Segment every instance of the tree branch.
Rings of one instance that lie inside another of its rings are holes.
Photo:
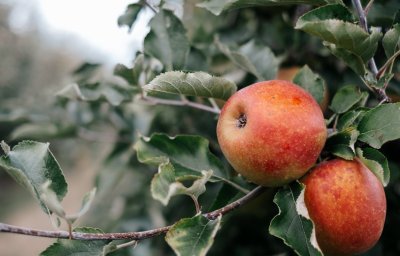
[[[148,96],[142,96],[141,99],[148,103],[153,105],[157,105],[161,104],[163,105],[182,106],[186,106],[206,111],[217,114],[220,114],[220,110],[213,107],[212,107],[194,102],[187,100],[173,100],[156,98]]]
[[[362,5],[360,0],[352,0],[353,5],[356,11],[360,21],[360,25],[369,35],[369,30],[367,21],[366,12],[368,12],[372,5],[373,1],[374,0],[371,0],[367,6],[366,10],[363,9]],[[382,103],[386,102],[390,102],[390,98],[387,95],[385,89],[387,88],[378,88],[371,86],[370,86],[366,83],[365,83],[375,94],[380,102]],[[376,79],[380,79],[379,78],[381,72],[378,69],[375,62],[374,58],[372,57],[369,61],[369,66],[371,71]]]
[[[63,231],[49,231],[32,229],[0,223],[0,233],[11,233],[32,236],[63,239],[82,240],[142,240],[157,236],[165,233],[173,226],[167,226],[150,230],[137,232],[111,233],[90,233],[72,232],[71,238],[69,232]],[[211,220],[215,219],[220,215],[222,216],[244,205],[264,192],[267,188],[259,186],[241,198],[221,208],[202,215]]]
[[[369,32],[369,30],[366,16],[363,8],[361,4],[360,0],[352,0],[352,2],[355,8],[360,21],[360,25],[368,34]],[[378,71],[374,58],[371,58],[369,62],[369,65],[375,77],[377,75]],[[369,7],[370,9],[370,6]]]

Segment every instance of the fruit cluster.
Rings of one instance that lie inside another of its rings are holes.
[[[323,114],[318,104],[309,93],[300,87],[290,82],[281,80],[272,80],[257,83],[244,88],[233,95],[224,106],[218,121],[217,130],[217,136],[222,152],[235,170],[248,180],[256,184],[269,187],[275,187],[282,186],[299,179],[305,185],[304,202],[315,227],[318,244],[325,255],[350,255],[363,252],[371,248],[378,240],[382,232],[386,214],[386,198],[382,184],[372,172],[356,158],[351,161],[336,159],[326,161],[314,166],[324,146],[327,136],[327,130]]]

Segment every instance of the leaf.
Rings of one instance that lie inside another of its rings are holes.
[[[250,41],[236,50],[231,49],[227,46],[217,40],[216,43],[221,52],[225,55],[236,65],[240,68],[256,76],[258,80],[269,80],[275,78],[279,64],[277,59],[270,49],[268,47],[256,44],[254,40]]]
[[[329,49],[331,53],[337,57],[345,62],[356,74],[360,75],[364,75],[367,71],[366,65],[365,64],[361,57],[345,49],[341,48],[339,48],[334,44],[326,42],[322,43]]]
[[[96,101],[104,99],[114,106],[119,106],[122,102],[127,101],[132,99],[132,95],[134,94],[136,89],[128,86],[118,85],[109,83],[105,83],[101,83],[85,84],[71,84],[67,86],[56,94],[58,97],[65,98],[71,100]]]
[[[164,66],[166,71],[179,70],[184,67],[190,48],[189,42],[186,36],[186,31],[182,23],[171,11],[165,10],[160,10],[150,22],[151,31],[147,35],[144,40],[144,52],[149,55],[161,61]]]
[[[353,110],[345,113],[339,118],[337,123],[336,128],[338,131],[342,131],[347,128],[351,126],[357,127],[357,126],[359,122],[363,116],[366,110],[361,108],[359,109]]]
[[[326,84],[324,80],[317,74],[312,71],[306,64],[305,66],[298,71],[293,80],[294,83],[300,86],[310,93],[320,105],[323,101],[326,93]]]
[[[357,148],[357,155],[360,159],[368,168],[368,169],[372,171],[378,179],[382,182],[383,186],[387,186],[390,180],[390,171],[388,161],[384,155],[382,153],[375,149],[371,148],[367,148],[361,149],[362,148]]]
[[[81,207],[78,213],[73,215],[70,215],[66,216],[66,218],[69,222],[73,223],[89,211],[91,205],[94,199],[96,194],[97,188],[93,188],[93,189],[85,194],[82,200]]]
[[[142,88],[150,95],[160,93],[178,94],[182,95],[214,98],[226,100],[234,93],[235,93],[237,88],[235,84],[232,82],[223,78],[218,77],[214,77],[204,72],[186,73],[179,71],[171,71],[159,75],[148,84]]]
[[[364,97],[362,93],[358,87],[352,85],[348,85],[342,87],[337,91],[332,100],[330,108],[336,113],[341,114],[346,112],[359,102]]]
[[[206,170],[213,170],[213,177],[225,178],[226,176],[223,166],[219,159],[209,151],[209,142],[205,139],[199,136],[183,135],[179,135],[175,137],[169,137],[164,134],[154,134],[149,138],[141,137],[134,147],[137,152],[138,160],[143,163],[153,165],[159,165],[169,161],[174,166],[176,174],[180,176],[187,175],[191,175],[201,177],[201,171]]]
[[[141,4],[135,4],[137,3],[128,5],[125,11],[125,13],[118,18],[118,26],[122,27],[123,26],[128,26],[130,32],[132,28],[132,27],[136,20],[138,16],[138,15],[142,9],[143,5]]]
[[[172,196],[180,195],[184,194],[185,195],[191,196],[197,199],[200,195],[206,191],[205,185],[208,181],[212,175],[212,171],[201,171],[202,177],[190,177],[190,180],[194,180],[192,185],[189,187],[185,187],[180,181],[186,180],[189,178],[183,179],[175,174],[174,166],[170,162],[164,163],[159,166],[159,170],[152,180],[151,185],[151,192],[154,199],[159,200],[162,204],[167,205],[169,201]]]
[[[65,211],[61,204],[60,200],[58,198],[56,193],[50,188],[51,182],[52,181],[48,180],[42,185],[41,190],[40,198],[51,212],[62,218],[66,217]]]
[[[208,211],[209,212],[219,209],[239,198],[239,196],[242,196],[242,193],[238,192],[238,190],[226,184],[223,184],[216,197]]]
[[[328,138],[328,139],[325,146],[325,150],[332,153],[332,154],[347,160],[351,160],[354,158],[355,154],[355,150],[354,145],[357,140],[359,133],[354,127],[349,127],[342,131]]]
[[[381,33],[377,29],[373,29],[370,35],[359,26],[352,23],[353,19],[351,13],[344,5],[338,4],[333,4],[320,7],[308,12],[299,18],[295,28],[302,30],[323,40],[336,45],[337,48],[343,48],[360,57],[365,63],[374,56],[374,55],[381,37]]]
[[[279,212],[271,221],[269,229],[270,234],[282,239],[286,245],[290,246],[298,255],[311,255],[309,256],[318,255],[323,256],[318,246],[312,221],[310,220],[307,209],[304,202],[304,186],[298,182],[294,182],[279,189],[275,196],[273,201],[279,207]]]
[[[220,15],[224,11],[233,9],[242,8],[262,6],[269,6],[290,5],[306,4],[315,5],[320,5],[328,3],[337,3],[342,1],[340,0],[255,0],[251,1],[245,0],[209,0],[211,1],[206,1],[199,4],[197,6],[207,9],[215,15]]]
[[[45,251],[41,252],[40,256],[77,256],[81,255],[90,256],[101,256],[105,255],[103,252],[103,248],[112,241],[108,240],[96,240],[86,241],[63,239],[57,239],[57,241],[48,247]],[[84,227],[86,228],[76,228],[73,232],[92,233],[104,233],[100,229],[94,228],[90,228]]]
[[[210,220],[205,217],[201,215],[196,216],[191,218],[186,218],[179,221],[171,227],[171,228],[167,233],[165,239],[166,241],[171,247],[178,256],[184,256],[188,255],[193,256],[205,256],[212,245],[215,236],[220,226],[221,216],[214,220]]]
[[[101,65],[97,63],[91,63],[88,62],[84,63],[74,70],[73,73],[74,81],[78,82],[79,83],[84,83],[89,81],[96,73],[100,69]]]
[[[393,27],[393,28],[386,32],[382,40],[382,42],[385,52],[386,56],[389,58],[394,55],[397,49],[400,48],[400,24],[395,24]]]
[[[371,147],[379,149],[385,142],[395,140],[400,138],[400,103],[391,103],[387,104],[384,104],[367,111],[361,120],[358,126],[358,130],[360,131],[360,135],[358,139],[370,145]]]
[[[136,58],[135,60],[132,68],[129,68],[122,64],[117,64],[114,69],[114,75],[121,77],[131,85],[138,85],[140,76],[143,69],[144,56],[143,54],[139,54]]]
[[[56,138],[64,138],[70,136],[75,135],[76,131],[76,125],[62,125],[51,123],[28,123],[17,127],[18,128],[14,129],[10,136],[11,140],[31,139],[32,140],[51,139]]]
[[[48,210],[40,196],[42,194],[43,190],[42,186],[49,180],[51,181],[50,189],[55,192],[59,201],[62,200],[67,192],[67,185],[62,171],[57,161],[49,149],[49,143],[43,143],[32,141],[23,141],[18,144],[10,151],[0,158],[0,166],[18,183],[26,189],[37,199],[45,213],[48,213]],[[3,148],[7,146],[2,145]],[[2,144],[6,144],[3,141]]]

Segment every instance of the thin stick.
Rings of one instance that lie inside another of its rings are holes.
[[[368,33],[369,33],[369,30],[366,15],[362,6],[360,0],[352,0],[352,2],[356,10],[359,17],[360,22],[360,26]],[[371,58],[369,62],[369,67],[370,65],[371,70],[375,76],[377,75],[378,71],[374,58]]]
[[[220,110],[212,107],[194,102],[188,100],[184,101],[180,100],[173,100],[156,98],[148,96],[143,96],[142,99],[143,100],[148,103],[154,105],[162,104],[163,105],[182,106],[186,106],[206,111],[217,114],[220,114]]]
[[[167,226],[150,230],[137,232],[113,233],[90,233],[72,232],[72,237],[70,238],[69,232],[63,231],[49,231],[32,229],[0,223],[0,232],[7,233],[21,234],[22,235],[63,239],[82,240],[142,240],[157,236],[166,233],[172,226]],[[265,187],[258,186],[249,193],[237,200],[221,208],[202,215],[211,220],[215,219],[220,215],[222,216],[246,204],[266,190]]]
[[[144,5],[148,7],[150,9],[156,14],[159,12],[149,3],[147,2],[149,1],[144,1]]]

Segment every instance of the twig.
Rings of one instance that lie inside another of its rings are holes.
[[[120,244],[116,246],[116,250],[117,250],[124,248],[133,246],[131,247],[135,248],[137,246],[138,242],[137,240],[134,240],[130,241],[126,243]]]
[[[373,1],[370,1],[365,12],[361,4],[360,0],[352,0],[352,2],[356,10],[359,17],[360,22],[360,26],[369,34],[369,30],[366,15],[366,13],[371,7]],[[379,100],[384,103],[385,102],[390,102],[390,98],[387,95],[385,89],[387,88],[380,89],[375,87],[371,87],[371,86],[364,82],[367,86],[369,88],[373,90]],[[369,61],[369,66],[371,70],[371,71],[376,79],[379,79],[380,73],[377,68],[374,58],[372,57]]]
[[[212,107],[194,102],[187,100],[172,100],[156,98],[148,96],[142,96],[141,99],[153,105],[157,105],[160,104],[164,105],[181,106],[187,106],[198,109],[206,111],[217,114],[220,114],[220,110]]]
[[[197,198],[193,195],[190,195],[190,196],[194,203],[195,204],[196,214],[200,213],[201,209],[201,207],[199,203]]]
[[[157,236],[165,233],[173,226],[167,226],[155,229],[145,231],[135,232],[113,233],[90,233],[72,232],[72,236],[70,239],[68,231],[51,231],[39,230],[16,226],[0,223],[0,232],[5,233],[11,233],[31,236],[78,240],[142,240]],[[222,216],[244,205],[264,192],[267,188],[258,186],[249,193],[237,200],[221,208],[202,215],[211,220],[215,219],[220,215]]]
[[[370,8],[371,8],[374,1],[375,0],[370,0],[364,10],[365,15],[368,15]]]
[[[159,12],[149,3],[147,2],[149,1],[145,0],[144,3],[144,5],[148,7],[150,9],[156,14]]]
[[[388,67],[390,67],[394,61],[400,54],[400,50],[398,50],[394,55],[389,58],[386,62],[379,70],[377,74],[377,77],[378,79],[384,74]]]
[[[360,0],[352,0],[352,2],[356,10],[359,17],[360,22],[360,26],[368,33],[369,33],[369,30],[366,15],[364,10],[361,4]],[[374,58],[371,58],[369,61],[369,65],[375,77],[377,75],[378,71]]]
[[[221,110],[217,103],[216,103],[215,99],[211,98],[208,98],[209,101],[213,107],[215,109],[220,112]]]

